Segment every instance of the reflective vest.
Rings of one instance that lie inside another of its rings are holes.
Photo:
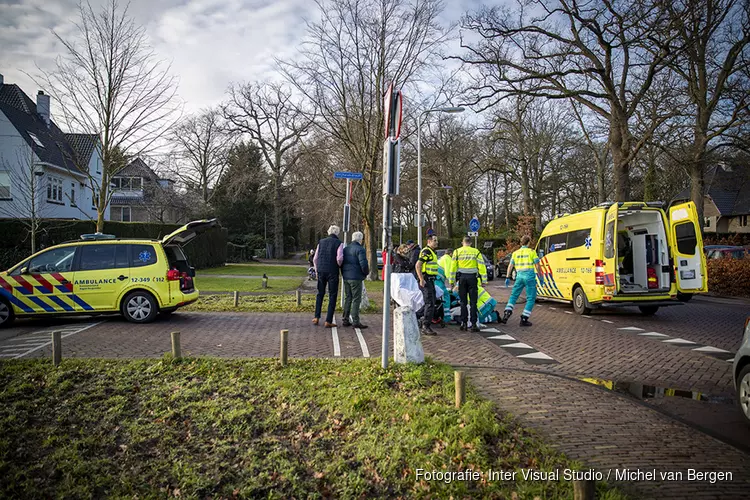
[[[463,246],[455,250],[453,256],[452,270],[450,279],[451,283],[455,282],[458,273],[466,275],[469,274],[475,274],[480,275],[483,283],[487,282],[487,272],[483,257],[480,251],[472,247]]]
[[[482,287],[480,286],[478,287],[477,304],[477,308],[480,309],[490,300],[492,299],[491,295]]]
[[[441,276],[446,282],[451,273],[453,259],[452,259],[451,255],[446,253],[438,261],[439,268],[438,271]]]
[[[421,270],[424,275],[429,276],[436,277],[438,274],[438,260],[437,256],[433,250],[429,247],[425,247],[422,251],[420,255],[419,261],[421,262]]]
[[[533,270],[535,269],[535,263],[539,261],[537,254],[533,249],[524,246],[512,253],[511,261],[518,272]]]

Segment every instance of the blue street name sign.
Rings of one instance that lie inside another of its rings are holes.
[[[363,174],[361,173],[347,172],[335,172],[334,174],[334,178],[341,179],[345,179],[362,180],[363,178]]]
[[[476,218],[472,218],[470,221],[469,225],[469,229],[473,232],[475,232],[479,231],[480,225],[480,221]]]

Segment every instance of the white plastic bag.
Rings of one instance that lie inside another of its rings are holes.
[[[362,292],[360,305],[360,309],[363,310],[367,309],[369,307],[370,303],[369,299],[365,285],[363,280],[362,285]]]
[[[391,298],[400,306],[408,306],[414,311],[419,311],[424,305],[424,299],[421,290],[415,277],[410,273],[393,273],[391,276]]]

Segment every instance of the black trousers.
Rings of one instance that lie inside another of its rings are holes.
[[[461,319],[461,323],[467,323],[468,316],[467,305],[467,295],[470,302],[471,321],[473,326],[477,324],[478,312],[477,307],[478,285],[478,276],[475,274],[462,274],[458,276]]]
[[[321,273],[318,275],[317,292],[315,312],[315,318],[320,318],[321,314],[322,305],[326,290],[326,286],[328,287],[329,297],[328,309],[325,321],[332,324],[336,306],[339,281],[339,272],[332,272],[330,273]]]
[[[425,286],[422,290],[425,303],[424,310],[423,323],[424,327],[430,326],[435,315],[436,292],[435,287],[434,279],[425,278]]]

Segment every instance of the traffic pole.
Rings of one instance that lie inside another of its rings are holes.
[[[350,227],[350,202],[352,187],[352,179],[346,179],[346,194],[344,208],[343,223],[342,228],[344,233],[343,244],[345,248],[347,244],[347,237]],[[343,310],[344,302],[344,292],[345,294],[343,279],[343,272],[341,276],[340,287],[341,292],[340,297],[340,305]]]

